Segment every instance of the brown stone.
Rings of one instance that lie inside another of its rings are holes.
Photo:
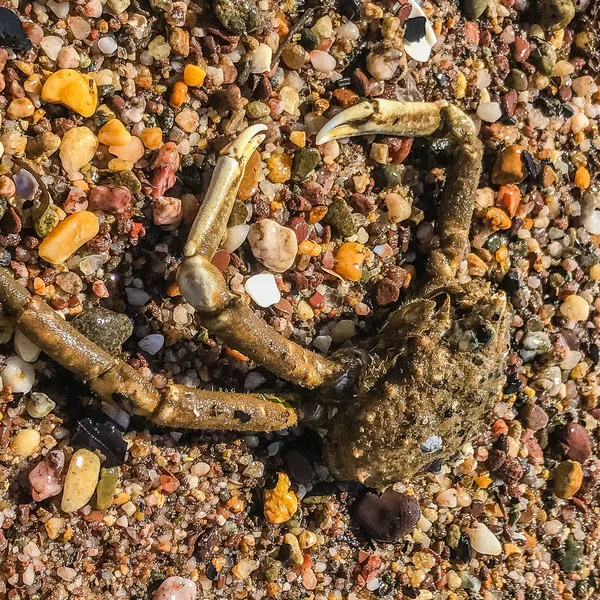
[[[569,499],[580,489],[583,479],[583,472],[579,463],[571,460],[567,460],[560,463],[554,471],[554,494],[561,499]]]
[[[184,57],[188,56],[190,52],[190,39],[189,32],[184,29],[177,27],[173,27],[171,30],[171,34],[169,40],[170,45],[174,52]]]
[[[238,192],[238,199],[244,201],[248,200],[253,196],[257,189],[260,169],[261,158],[259,152],[255,151],[250,158],[247,164]]]
[[[492,174],[492,183],[499,185],[515,184],[522,182],[526,176],[525,166],[522,156],[522,152],[526,149],[518,144],[513,144],[500,152],[493,167]]]

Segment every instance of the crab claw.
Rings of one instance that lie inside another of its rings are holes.
[[[316,143],[320,145],[332,140],[349,137],[380,134],[413,137],[433,135],[442,125],[442,109],[448,105],[444,102],[427,103],[403,102],[383,99],[363,101],[340,112],[324,125],[317,135]]]
[[[213,173],[210,184],[203,202],[191,228],[184,250],[186,258],[200,254],[210,261],[218,249],[226,232],[227,224],[248,160],[266,137],[263,133],[268,128],[263,124],[256,124],[245,129],[218,160]]]

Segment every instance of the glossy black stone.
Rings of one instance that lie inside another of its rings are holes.
[[[32,44],[24,31],[20,18],[13,12],[5,7],[0,7],[0,47],[8,48],[17,51],[27,51],[32,48]]]

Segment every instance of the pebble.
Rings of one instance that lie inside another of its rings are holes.
[[[41,349],[25,336],[18,328],[14,337],[14,346],[17,353],[23,360],[29,363],[33,363],[36,362],[41,352]]]
[[[32,392],[26,403],[26,412],[33,418],[39,419],[43,418],[53,411],[57,404],[44,393],[38,392]]]
[[[64,43],[63,39],[57,36],[45,36],[42,40],[40,44],[41,47],[44,52],[51,61],[56,61],[59,53]]]
[[[238,249],[246,240],[250,230],[250,226],[246,224],[240,224],[227,228],[227,236],[225,241],[222,246],[224,250],[231,253]]]
[[[489,123],[493,123],[499,120],[502,116],[502,110],[500,104],[497,102],[481,102],[478,107],[476,113],[481,120]]]
[[[98,145],[98,141],[96,137],[90,129],[86,127],[76,127],[66,132],[63,136],[59,154],[63,168],[72,180],[82,179],[79,170],[91,162],[95,154]]]
[[[397,76],[406,62],[406,56],[402,51],[395,47],[386,45],[383,43],[376,43],[371,51],[367,56],[366,61],[366,66],[369,74],[377,79],[387,81]]]
[[[499,185],[503,185],[520,183],[525,179],[526,175],[525,167],[522,155],[525,148],[519,145],[514,144],[507,147],[501,151],[496,160],[492,170],[492,183]]]
[[[356,329],[355,325],[353,321],[349,319],[342,319],[337,322],[333,328],[330,333],[333,343],[342,343],[350,339],[356,335]]]
[[[40,434],[37,430],[31,429],[22,429],[15,437],[12,442],[11,447],[16,454],[22,457],[28,457],[36,453],[39,449],[41,438]]]
[[[101,128],[98,134],[98,141],[103,144],[111,146],[123,146],[129,144],[131,140],[131,135],[120,120],[116,119],[111,119]]]
[[[297,181],[303,181],[317,166],[321,159],[321,155],[318,149],[314,148],[300,148],[295,152],[292,164],[292,180]]]
[[[223,26],[237,35],[246,35],[256,30],[260,23],[260,14],[256,3],[252,0],[215,0],[214,5],[215,14]]]
[[[318,50],[313,50],[310,54],[310,61],[313,67],[318,71],[324,73],[329,73],[335,69],[336,65],[336,61],[334,57],[326,52]]]
[[[121,214],[130,210],[133,199],[132,193],[125,187],[113,185],[102,185],[94,187],[89,195],[88,208],[93,211],[100,211],[113,214]]]
[[[372,492],[367,492],[358,499],[353,507],[357,520],[364,531],[374,540],[385,542],[397,542],[414,529],[421,515],[419,505],[415,498],[407,494],[396,492],[391,488],[387,488],[384,493],[380,496]]]
[[[388,219],[390,222],[395,224],[406,220],[410,217],[412,210],[410,203],[405,198],[398,194],[394,193],[388,193],[385,200],[388,211]]]
[[[99,223],[98,219],[94,213],[87,211],[80,211],[69,216],[58,224],[44,239],[41,243],[38,249],[39,254],[42,259],[52,264],[58,265],[63,263],[69,258],[82,246],[97,235],[99,230]]]
[[[266,272],[250,277],[244,284],[245,291],[257,305],[263,308],[267,308],[278,303],[281,299],[281,295],[276,282],[274,275]]]
[[[291,533],[285,533],[284,536],[283,542],[289,549],[289,562],[296,565],[302,565],[304,561],[304,556],[300,547],[299,542],[297,537]]]
[[[144,145],[140,138],[131,135],[128,143],[121,145],[113,145],[109,146],[109,152],[113,155],[122,160],[134,164],[144,156],[145,150]]]
[[[526,404],[523,410],[523,414],[526,426],[534,432],[544,429],[547,425],[549,421],[548,414],[540,406],[533,404]]]
[[[288,476],[284,472],[279,472],[276,486],[272,489],[265,489],[263,493],[264,504],[263,507],[265,516],[269,523],[278,524],[289,521],[296,512],[298,508],[298,500],[295,493],[290,488],[291,483]]]
[[[18,356],[12,356],[7,359],[6,364],[0,373],[3,384],[11,387],[13,393],[27,393],[31,391],[35,381],[35,371],[31,365]]]
[[[155,355],[161,350],[164,345],[165,340],[163,334],[150,334],[141,339],[138,343],[138,347],[143,351],[151,355]]]
[[[575,15],[575,9],[572,0],[537,0],[537,19],[542,28],[553,31],[565,28],[571,22]]]
[[[74,453],[69,464],[64,483],[64,489],[61,501],[61,510],[68,513],[76,511],[86,505],[93,496],[98,480],[100,469],[100,459],[96,454],[86,449],[82,448]]]
[[[121,313],[117,313],[101,307],[93,307],[86,310],[72,320],[71,324],[81,333],[104,350],[110,354],[118,354],[121,350],[121,345],[133,334],[133,325],[131,319],[126,315]]]
[[[298,244],[295,232],[291,229],[280,225],[271,219],[262,219],[256,223],[252,224],[248,233],[248,239],[252,252],[256,259],[269,269],[276,272],[283,272],[291,268],[298,252]]]
[[[34,501],[39,502],[51,497],[58,495],[62,490],[61,476],[65,461],[64,453],[59,450],[52,450],[46,456],[29,474],[28,479],[30,484],[32,497]]]
[[[183,217],[183,208],[181,199],[173,197],[161,196],[153,199],[152,206],[153,221],[156,225],[163,226],[169,226],[178,225],[181,221]]]
[[[585,321],[589,318],[590,307],[587,301],[582,297],[574,294],[566,297],[560,307],[560,311],[563,316],[570,320],[581,321]]]
[[[500,555],[502,552],[502,545],[498,539],[489,529],[484,523],[478,523],[475,527],[467,530],[472,548],[481,554],[496,556]]]
[[[64,105],[81,115],[87,118],[91,117],[96,111],[98,100],[98,94],[96,82],[89,75],[81,73],[73,69],[62,69],[50,75],[43,86],[41,96],[42,100],[52,103],[59,103]]]
[[[465,16],[469,19],[476,20],[480,18],[487,8],[490,0],[463,0],[462,5]]]
[[[108,55],[112,54],[117,51],[118,45],[114,38],[109,36],[105,36],[98,40],[98,48],[103,54]]]
[[[109,468],[102,468],[100,472],[100,476],[96,491],[96,495],[95,506],[97,510],[105,510],[110,507],[113,502],[120,475],[120,468],[116,466]]]
[[[153,600],[196,600],[197,596],[197,588],[195,583],[190,579],[177,576],[172,576],[163,581],[154,594]]]
[[[585,545],[580,541],[575,540],[572,536],[569,536],[565,542],[563,550],[563,555],[560,561],[560,568],[566,573],[571,573],[577,571],[581,568],[581,560],[585,550]]]
[[[249,68],[251,73],[256,74],[261,74],[270,71],[273,52],[271,48],[267,45],[262,43],[257,46],[257,48],[251,53],[250,57]]]
[[[568,460],[560,463],[554,470],[554,478],[553,487],[554,493],[558,498],[565,499],[569,499],[577,493],[581,486],[583,481],[583,472],[580,464],[572,460]]]
[[[247,580],[253,572],[259,568],[260,564],[258,561],[246,558],[243,558],[233,567],[232,572],[235,578],[241,581]]]
[[[362,269],[365,258],[365,248],[362,244],[355,242],[345,242],[340,247],[335,254],[336,262],[334,269],[341,276],[351,281],[359,281],[362,276]]]
[[[192,64],[187,64],[184,70],[184,81],[188,86],[193,87],[200,87],[203,83],[206,76],[206,72],[201,66]]]
[[[561,438],[567,446],[567,457],[572,460],[583,464],[592,454],[592,449],[589,435],[585,427],[578,423],[569,423],[563,427],[560,433]]]

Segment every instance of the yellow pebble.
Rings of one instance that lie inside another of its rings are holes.
[[[345,242],[340,247],[337,252],[335,257],[337,261],[334,270],[343,277],[351,281],[360,281],[362,274],[362,269],[365,258],[365,249],[362,244],[355,242]]]
[[[289,138],[292,143],[299,147],[305,147],[306,143],[306,133],[303,131],[298,131],[296,130],[291,132]]]
[[[187,64],[184,70],[184,80],[185,84],[191,87],[198,87],[202,85],[206,76],[206,72],[200,66],[192,64]]]
[[[315,257],[320,255],[322,251],[322,246],[312,241],[308,240],[304,240],[299,246],[298,253]]]
[[[160,147],[163,143],[162,136],[162,130],[158,127],[149,128],[143,129],[139,135],[144,145],[150,150],[154,150]]]
[[[600,280],[600,263],[596,263],[596,264],[591,267],[590,266],[589,274],[592,279],[596,280]]]
[[[39,448],[41,437],[38,431],[31,429],[25,429],[18,433],[13,440],[12,444],[12,448],[17,455],[24,457],[32,456]]]
[[[294,492],[290,490],[290,479],[286,474],[279,472],[277,484],[274,489],[266,489],[264,492],[264,513],[268,521],[275,524],[283,523],[287,521],[296,513],[298,506],[298,501]]]
[[[60,103],[70,108],[84,117],[91,117],[95,112],[97,107],[98,97],[97,87],[96,83],[89,75],[80,73],[73,69],[61,69],[55,73],[51,74],[43,85],[41,97],[44,101],[52,103]]]
[[[13,100],[8,107],[7,112],[7,116],[11,119],[21,119],[29,117],[33,115],[35,111],[35,107],[29,98],[24,97],[22,98],[17,98]]]
[[[582,297],[574,294],[566,297],[560,307],[560,313],[568,319],[578,321],[584,321],[588,319],[590,308],[588,302]]]
[[[90,163],[94,156],[97,148],[98,142],[96,137],[92,131],[86,127],[76,127],[66,132],[62,139],[60,150],[60,157],[63,168],[71,178],[80,179],[81,177],[79,170]]]
[[[98,134],[98,138],[99,142],[106,145],[119,146],[128,145],[131,139],[131,135],[120,120],[116,119],[111,119],[101,128]]]
[[[574,182],[577,187],[581,189],[587,189],[590,185],[591,181],[591,177],[588,169],[584,166],[579,166],[575,174]]]
[[[467,81],[463,72],[459,72],[455,83],[454,90],[454,95],[456,99],[461,99],[465,97],[467,85]]]
[[[61,501],[61,510],[64,512],[73,512],[78,510],[87,504],[94,494],[98,480],[100,469],[100,460],[98,456],[89,450],[83,448],[76,451],[72,456],[64,482],[63,493]]]
[[[55,265],[63,263],[69,258],[82,246],[97,235],[99,228],[99,224],[98,219],[94,213],[87,211],[81,211],[71,215],[57,225],[44,239],[41,243],[38,250],[40,257],[44,260]]]
[[[133,169],[134,163],[118,158],[116,158],[109,161],[108,166],[109,171],[113,172],[126,171],[130,171]]]
[[[267,166],[269,170],[269,174],[268,176],[271,181],[277,183],[286,183],[291,177],[292,159],[290,156],[283,154],[273,154],[267,161]]]

